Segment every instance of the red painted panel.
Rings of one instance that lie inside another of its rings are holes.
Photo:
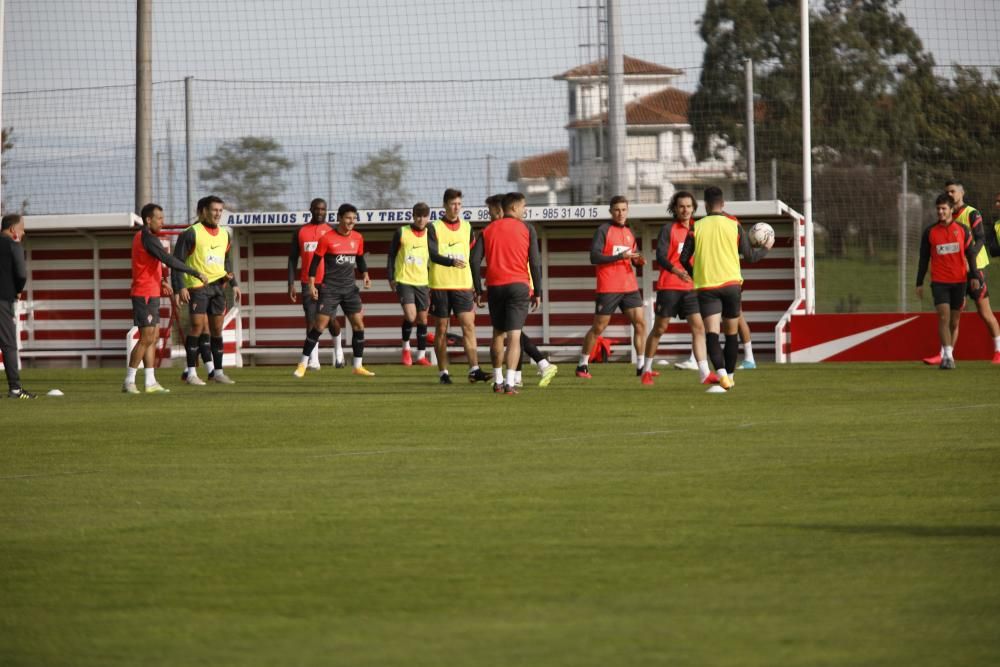
[[[127,247],[123,248],[101,248],[99,251],[99,255],[100,259],[131,259],[131,248]]]
[[[31,252],[31,260],[93,260],[93,251],[90,249],[33,249]]]
[[[95,340],[95,332],[92,330],[68,330],[52,331],[38,330],[33,333],[36,340],[65,340],[69,341],[82,340]],[[123,330],[122,337],[126,333]]]
[[[789,328],[793,361],[802,360],[803,351],[813,348],[813,360],[832,361],[916,361],[936,354],[940,347],[937,331],[937,313],[921,313],[905,314],[893,313],[889,314],[852,314],[794,315]],[[976,313],[962,313],[960,325],[961,334],[955,352],[956,359],[990,359],[993,354],[993,344],[988,332]],[[878,333],[883,326],[889,330]],[[816,346],[827,344],[825,349]],[[797,351],[800,358],[794,359]]]
[[[30,271],[32,280],[38,281],[45,280],[84,280],[91,281],[93,278],[93,269],[40,269]]]

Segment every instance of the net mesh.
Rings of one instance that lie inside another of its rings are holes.
[[[518,2],[373,0],[365,3],[155,0],[153,23],[153,195],[174,225],[186,221],[185,77],[191,77],[192,138],[197,197],[222,183],[209,172],[209,159],[225,144],[249,137],[269,140],[281,166],[266,175],[280,186],[268,203],[301,211],[315,195],[363,206],[407,206],[420,199],[436,205],[445,186],[461,187],[468,204],[478,205],[487,194],[520,187],[532,203],[589,203],[608,200],[606,131],[600,120],[608,97],[599,71],[575,70],[607,55],[607,9],[604,0]],[[911,294],[920,229],[932,221],[932,200],[948,177],[964,181],[970,201],[992,222],[994,192],[1000,188],[1000,56],[989,46],[1000,31],[1000,7],[990,0],[924,0],[853,2],[834,0],[812,8],[814,187],[818,312],[928,309]],[[638,202],[666,201],[675,189],[721,184],[731,199],[747,199],[743,58],[754,58],[757,195],[801,206],[797,2],[624,0],[620,2],[626,69],[628,195]],[[39,0],[6,3],[3,124],[11,133],[5,156],[4,205],[37,214],[129,210],[133,205],[135,6],[110,0],[77,3]],[[229,166],[239,176],[263,157],[252,151]],[[222,194],[229,202],[254,201],[254,186]],[[377,170],[380,151],[403,176],[394,182],[391,168]]]

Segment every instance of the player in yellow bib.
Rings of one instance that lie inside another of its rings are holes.
[[[431,362],[426,356],[427,330],[427,320],[429,304],[428,269],[430,258],[426,228],[429,224],[430,208],[425,202],[419,202],[412,207],[412,223],[396,230],[391,240],[387,261],[387,279],[390,287],[398,296],[404,315],[401,331],[403,365],[410,366],[414,363],[410,346],[410,338],[415,324],[417,331],[417,365],[430,366]]]
[[[229,256],[231,241],[228,230],[219,226],[224,206],[223,200],[215,196],[207,196],[198,201],[198,220],[178,236],[173,255],[207,279],[203,282],[198,277],[176,271],[172,273],[175,305],[188,304],[191,324],[185,343],[187,365],[182,379],[193,386],[206,384],[197,376],[196,369],[199,351],[208,371],[209,380],[221,384],[235,384],[222,370],[224,354],[223,335],[223,322],[226,310],[225,286],[228,281],[232,289],[235,303],[240,303],[241,293]]]
[[[461,326],[464,347],[469,366],[468,378],[470,382],[487,382],[491,378],[479,368],[475,323],[475,308],[473,284],[469,260],[473,243],[472,225],[461,217],[462,192],[448,187],[443,194],[444,218],[433,222],[428,228],[428,243],[431,263],[429,267],[430,313],[436,318],[435,343],[439,372],[439,383],[452,384],[448,369],[447,336],[450,317],[453,313]]]
[[[725,201],[721,189],[711,185],[703,192],[707,216],[698,221],[685,242],[680,261],[693,277],[694,288],[698,294],[699,307],[705,326],[707,352],[720,379],[719,386],[727,391],[733,387],[739,343],[738,330],[741,311],[741,287],[743,280],[740,265],[740,255],[751,264],[763,258],[774,242],[772,237],[762,248],[752,248],[738,220],[724,212]],[[720,332],[725,335],[725,349],[720,346]]]

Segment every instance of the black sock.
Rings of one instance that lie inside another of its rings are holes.
[[[521,344],[522,352],[528,355],[536,364],[544,358],[544,356],[528,335],[522,331],[521,338]]]
[[[223,367],[224,349],[224,342],[222,337],[211,337],[210,339],[211,351],[216,372],[221,372]]]
[[[724,359],[727,373],[732,374],[735,372],[739,349],[739,339],[737,334],[727,335],[725,337]]]
[[[198,347],[202,361],[206,363],[212,361],[212,357],[210,339],[210,335],[207,333],[203,333],[198,338]]]
[[[412,332],[413,327],[413,323],[404,319],[401,326],[401,339],[403,343],[409,342]]]
[[[356,359],[363,358],[365,338],[363,330],[354,330],[352,338],[352,347],[353,357]]]
[[[188,368],[196,368],[198,363],[199,343],[198,337],[191,335],[187,335],[185,341],[186,363]]]
[[[720,370],[725,368],[725,360],[721,346],[718,333],[706,333],[706,343],[708,355],[716,371]]]
[[[303,347],[303,356],[311,356],[312,352],[315,348],[322,334],[322,331],[311,327],[307,334]]]
[[[426,350],[427,342],[427,324],[417,324],[416,328],[417,330],[417,347],[418,351],[422,351]]]

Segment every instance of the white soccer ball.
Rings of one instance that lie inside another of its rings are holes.
[[[769,224],[762,222],[758,222],[750,229],[749,236],[750,243],[754,247],[762,247],[766,245],[770,239],[774,239],[774,230]]]

